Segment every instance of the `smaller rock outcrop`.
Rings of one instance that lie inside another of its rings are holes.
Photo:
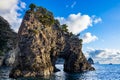
[[[94,62],[92,58],[89,58],[88,61],[90,64],[94,64]]]

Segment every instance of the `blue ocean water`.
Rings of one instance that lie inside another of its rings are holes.
[[[94,71],[90,71],[82,73],[67,73],[63,71],[63,65],[59,64],[57,64],[56,67],[62,70],[59,72],[54,73],[52,76],[47,76],[43,78],[20,78],[16,80],[120,80],[120,65],[116,64],[111,65],[107,64],[97,64],[92,66],[94,66],[96,70]],[[1,69],[0,67],[0,80],[14,80],[16,79],[11,79],[7,76],[9,75],[10,68],[6,67],[2,67]]]

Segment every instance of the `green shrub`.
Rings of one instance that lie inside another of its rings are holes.
[[[38,17],[38,20],[44,25],[49,25],[49,26],[53,24],[54,24],[54,20],[53,16],[50,16],[46,14],[43,15]]]
[[[82,45],[83,40],[81,39],[79,40]]]
[[[50,25],[54,24],[54,20],[53,13],[49,11],[46,10],[48,9],[41,7],[36,7],[36,14],[35,12],[36,16],[40,22],[44,25],[52,26]]]
[[[35,34],[38,34],[40,32],[37,30],[29,29],[29,33],[31,33],[31,32]]]
[[[39,12],[43,14],[46,14],[47,10],[47,9],[40,6],[38,7],[37,5],[36,10],[36,12]]]
[[[71,36],[75,35],[71,32],[68,34]]]
[[[59,26],[60,26],[60,22],[56,19],[55,18],[54,23]]]
[[[36,5],[32,3],[29,5],[29,9],[30,7],[31,11],[35,11],[34,10],[36,7]]]
[[[67,26],[68,27],[66,24],[62,24],[64,25],[61,25],[61,27],[64,32],[68,32]]]

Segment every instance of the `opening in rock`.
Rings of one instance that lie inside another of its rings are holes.
[[[60,69],[58,70],[63,71],[64,65],[64,59],[62,58],[58,58],[55,65],[57,69]]]

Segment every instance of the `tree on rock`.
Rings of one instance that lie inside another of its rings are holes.
[[[60,25],[62,26],[62,30],[65,32],[68,32],[67,26],[68,27],[66,24],[62,24],[64,25]]]
[[[36,5],[32,3],[29,5],[29,9],[30,7],[31,11],[35,11],[34,10],[36,7]]]

